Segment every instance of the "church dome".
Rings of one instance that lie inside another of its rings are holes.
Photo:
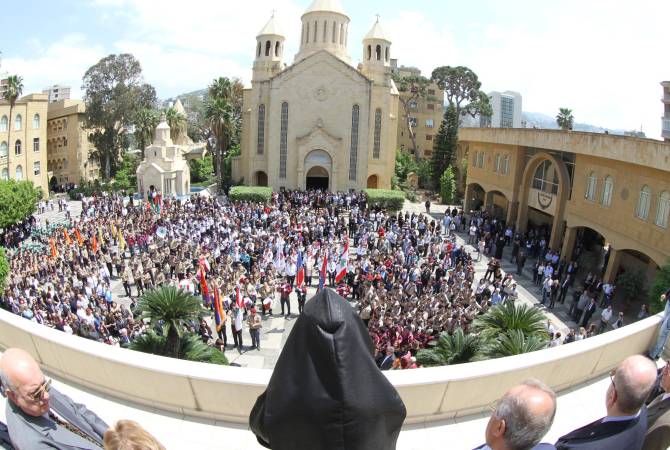
[[[284,36],[283,32],[280,27],[277,20],[275,18],[274,13],[270,19],[257,35],[258,36]]]
[[[382,40],[388,42],[392,42],[387,37],[384,32],[379,22],[379,19],[377,19],[373,26],[363,39],[366,40]]]
[[[323,50],[350,64],[350,60],[347,51],[349,18],[338,0],[314,0],[301,17],[302,24],[300,48],[295,58],[295,63],[313,54]]]
[[[310,6],[307,9],[304,14],[307,14],[313,12],[335,12],[345,16],[347,16],[339,1],[340,0],[314,0]]]

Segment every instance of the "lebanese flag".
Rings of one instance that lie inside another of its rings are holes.
[[[326,278],[327,268],[328,258],[328,254],[327,250],[324,250],[324,255],[321,269],[319,273],[319,283],[318,290],[320,290],[324,288]]]
[[[302,253],[303,252],[298,252],[297,264],[296,285],[299,289],[303,286],[305,275],[305,269],[303,264]]]
[[[204,265],[200,265],[199,275],[201,287],[201,291],[203,299],[204,299],[206,304],[208,304],[209,300],[208,301],[209,291],[208,286],[206,280],[205,270]]]
[[[347,272],[349,256],[349,244],[348,239],[345,235],[345,240],[344,247],[339,257],[336,268],[336,273],[335,280],[337,284],[346,276]]]
[[[235,292],[236,296],[236,305],[240,308],[244,308],[245,305],[244,304],[242,297],[240,293],[239,285],[237,285],[236,288]]]

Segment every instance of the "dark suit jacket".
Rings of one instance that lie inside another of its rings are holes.
[[[556,450],[555,446],[549,443],[538,443],[538,444],[530,449],[531,450]],[[476,448],[473,450],[482,450],[487,449],[487,448],[486,444],[483,444],[483,445]]]
[[[670,397],[662,401],[662,394],[649,404],[648,409],[648,428],[643,446],[643,450],[665,450],[670,447]]]
[[[647,427],[647,408],[643,407],[638,417],[632,420],[601,423],[601,419],[569,433],[558,440],[555,445],[558,450],[641,450]]]
[[[392,368],[394,360],[395,360],[395,355],[391,355],[391,356],[387,358],[387,355],[384,354],[383,356],[379,357],[377,363],[380,369],[383,370],[389,370]]]
[[[15,446],[20,449],[35,449],[50,448],[69,449],[90,448],[89,444],[83,447],[64,444],[55,440],[57,431],[51,420],[44,417],[34,417],[26,415],[21,409],[7,398],[6,418],[10,436]],[[94,413],[89,410],[83,405],[75,403],[72,399],[53,388],[49,391],[50,401],[50,408],[63,418],[96,441],[102,449],[103,434],[110,427]]]

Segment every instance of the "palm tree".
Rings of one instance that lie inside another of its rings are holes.
[[[11,177],[10,165],[12,145],[11,142],[12,116],[13,109],[18,99],[21,95],[23,91],[23,78],[17,75],[10,75],[7,79],[6,89],[3,96],[4,100],[8,101],[10,107],[9,111],[8,134],[8,146],[7,163],[8,177]],[[26,152],[26,159],[27,157],[27,150]]]
[[[149,109],[142,109],[137,112],[134,119],[135,131],[135,137],[141,151],[142,161],[145,155],[144,152],[146,147],[153,139],[155,129],[159,121],[159,117],[155,110]]]
[[[557,125],[563,130],[572,130],[573,128],[574,118],[572,114],[572,110],[567,108],[559,108],[559,113],[556,117]]]
[[[417,354],[417,362],[424,366],[438,366],[465,363],[481,359],[482,341],[477,335],[469,334],[465,334],[461,328],[457,328],[453,335],[446,333],[441,334],[437,344],[434,348],[419,350]]]
[[[473,324],[473,330],[479,332],[486,341],[490,341],[505,333],[509,330],[519,330],[526,336],[537,336],[545,340],[548,338],[547,332],[544,326],[545,317],[540,310],[530,305],[524,304],[516,304],[510,301],[506,301],[491,308],[484,314],[476,318]]]
[[[166,332],[165,350],[166,355],[177,358],[181,358],[180,338],[186,325],[190,321],[197,321],[205,311],[199,299],[185,291],[172,286],[162,286],[143,295],[138,304],[138,309],[143,319],[150,319],[152,323],[162,322]]]
[[[189,334],[179,339],[179,353],[185,360],[218,364],[227,365],[228,361],[224,354],[217,349],[209,346],[203,342],[197,335]],[[166,337],[159,335],[151,331],[134,339],[128,347],[132,350],[164,356],[170,357],[166,350]]]
[[[488,358],[497,358],[527,353],[543,349],[547,347],[547,340],[539,335],[525,335],[523,331],[519,329],[510,329],[491,341],[484,350],[484,355]]]
[[[164,111],[168,125],[170,126],[170,137],[174,142],[181,136],[186,135],[187,125],[187,119],[184,115],[180,113],[173,107],[169,107]]]
[[[222,178],[223,180],[222,166],[223,158],[230,142],[231,137],[235,131],[236,124],[236,120],[232,104],[226,98],[213,98],[205,105],[205,117],[209,124],[212,133],[215,137],[217,142],[216,149],[214,153],[215,159],[215,169],[218,187],[222,187]]]

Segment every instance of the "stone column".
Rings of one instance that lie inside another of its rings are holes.
[[[572,258],[572,256],[578,233],[577,227],[566,227],[566,230],[561,251],[561,256],[569,262]]]
[[[519,202],[518,201],[512,202],[513,201],[508,201],[506,220],[507,225],[515,223],[517,217],[518,211]]]
[[[554,250],[560,247],[563,234],[564,222],[561,217],[554,216],[551,233],[551,237],[549,243],[549,247]]]
[[[616,273],[620,263],[621,257],[621,252],[612,248],[610,251],[608,262],[603,279],[603,283],[613,283],[615,280]]]

